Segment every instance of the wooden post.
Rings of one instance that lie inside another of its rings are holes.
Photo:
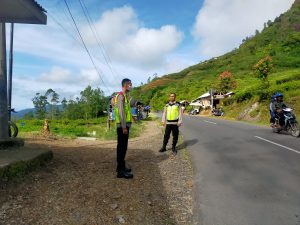
[[[13,45],[14,27],[14,23],[11,23],[11,27],[10,42],[9,62],[9,67],[8,84],[8,108],[9,110],[11,109],[12,105],[12,80],[13,62]],[[8,116],[9,116],[9,122],[11,119],[11,111],[9,111]]]
[[[8,114],[7,95],[7,74],[6,53],[6,40],[5,23],[0,23],[0,140],[7,140],[9,135],[8,134]]]

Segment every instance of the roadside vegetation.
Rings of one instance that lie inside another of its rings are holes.
[[[104,93],[99,88],[93,89],[90,85],[83,90],[80,92],[80,96],[75,99],[68,99],[64,98],[60,101],[60,95],[52,89],[48,89],[45,93],[37,93],[32,100],[35,107],[34,110],[28,112],[20,119],[16,119],[15,121],[19,129],[19,136],[24,137],[31,135],[37,135],[42,134],[45,120],[48,119],[51,134],[61,137],[67,137],[71,138],[82,137],[94,137],[103,140],[116,140],[116,130],[114,121],[110,121],[110,128],[108,128],[106,111],[108,106],[108,98],[104,96]],[[140,122],[135,124],[130,130],[130,136],[131,138],[139,136],[145,126]]]
[[[116,140],[117,136],[114,122],[111,122],[111,126],[109,130],[107,127],[107,116],[102,116],[97,119],[86,120],[82,119],[72,120],[63,119],[49,120],[50,132],[56,136],[61,137],[67,138],[88,137],[94,137],[101,140]],[[27,137],[33,135],[38,135],[43,133],[44,120],[34,119],[20,119],[16,121],[19,131],[19,137]],[[138,137],[142,133],[145,126],[143,122],[134,123],[130,131],[130,138]]]

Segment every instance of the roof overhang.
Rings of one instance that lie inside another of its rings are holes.
[[[204,105],[199,102],[194,102],[188,105],[193,106],[202,106]]]
[[[209,92],[206,93],[198,97],[197,99],[201,99],[206,98],[211,96]]]
[[[1,0],[0,3],[0,22],[9,23],[16,23],[37,24],[45,24],[47,23],[47,19],[46,10],[41,7],[35,0]]]

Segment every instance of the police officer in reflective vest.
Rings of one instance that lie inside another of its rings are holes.
[[[128,179],[133,178],[133,174],[130,168],[126,166],[125,161],[126,154],[128,145],[129,131],[132,122],[131,107],[133,107],[140,103],[132,99],[129,95],[129,93],[132,88],[132,84],[130,80],[126,78],[122,80],[122,92],[119,92],[113,99],[113,104],[116,123],[118,140],[117,147],[117,178],[124,178]]]
[[[169,102],[164,108],[162,119],[162,122],[165,127],[165,132],[164,136],[163,145],[159,152],[165,152],[168,141],[170,137],[172,131],[173,139],[172,151],[175,156],[177,154],[176,145],[178,141],[179,129],[179,128],[182,124],[182,120],[183,114],[182,109],[180,103],[176,102],[176,95],[175,93],[171,93],[169,97]]]

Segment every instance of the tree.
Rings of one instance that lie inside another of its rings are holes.
[[[268,20],[267,25],[268,27],[272,26],[272,21],[270,20]]]
[[[83,108],[79,101],[78,97],[76,101],[71,99],[68,102],[67,107],[64,112],[67,118],[70,119],[83,119],[84,117],[84,113]]]
[[[101,111],[102,112],[106,108],[105,99],[103,91],[100,90],[100,88],[93,89],[91,88],[93,87],[89,86],[79,94],[81,94],[81,97],[79,101],[83,108],[85,116],[86,119],[91,118],[97,118],[97,117]]]
[[[268,76],[272,70],[273,68],[273,61],[271,57],[270,56],[266,56],[266,57],[260,60],[254,67],[255,73],[258,78],[264,83],[268,83]]]
[[[228,71],[224,71],[224,72],[220,74],[218,78],[217,87],[216,87],[218,91],[225,93],[232,90],[236,88],[236,82],[233,77],[232,73]]]
[[[266,56],[266,57],[260,60],[254,67],[255,73],[257,77],[262,81],[261,86],[258,91],[258,93],[260,101],[264,100],[269,99],[270,95],[268,89],[270,85],[268,80],[268,76],[272,70],[273,68],[272,58],[270,56]]]
[[[267,23],[264,23],[264,29],[268,28],[267,27]]]
[[[64,111],[67,107],[68,102],[67,102],[66,98],[62,98],[64,99],[61,101],[62,108]]]
[[[50,103],[47,100],[47,96],[45,95],[41,95],[40,93],[36,93],[36,95],[32,100],[36,111],[36,115],[38,119],[44,119],[46,114],[46,106]]]
[[[55,116],[57,116],[59,112],[58,108],[57,107],[57,103],[59,103],[59,95],[52,89],[48,89],[46,92],[45,96],[50,97],[50,111],[51,119],[53,120]]]
[[[66,98],[64,97],[62,101],[61,102],[62,109],[61,116],[64,118],[68,119],[67,111],[68,107],[68,102]]]

